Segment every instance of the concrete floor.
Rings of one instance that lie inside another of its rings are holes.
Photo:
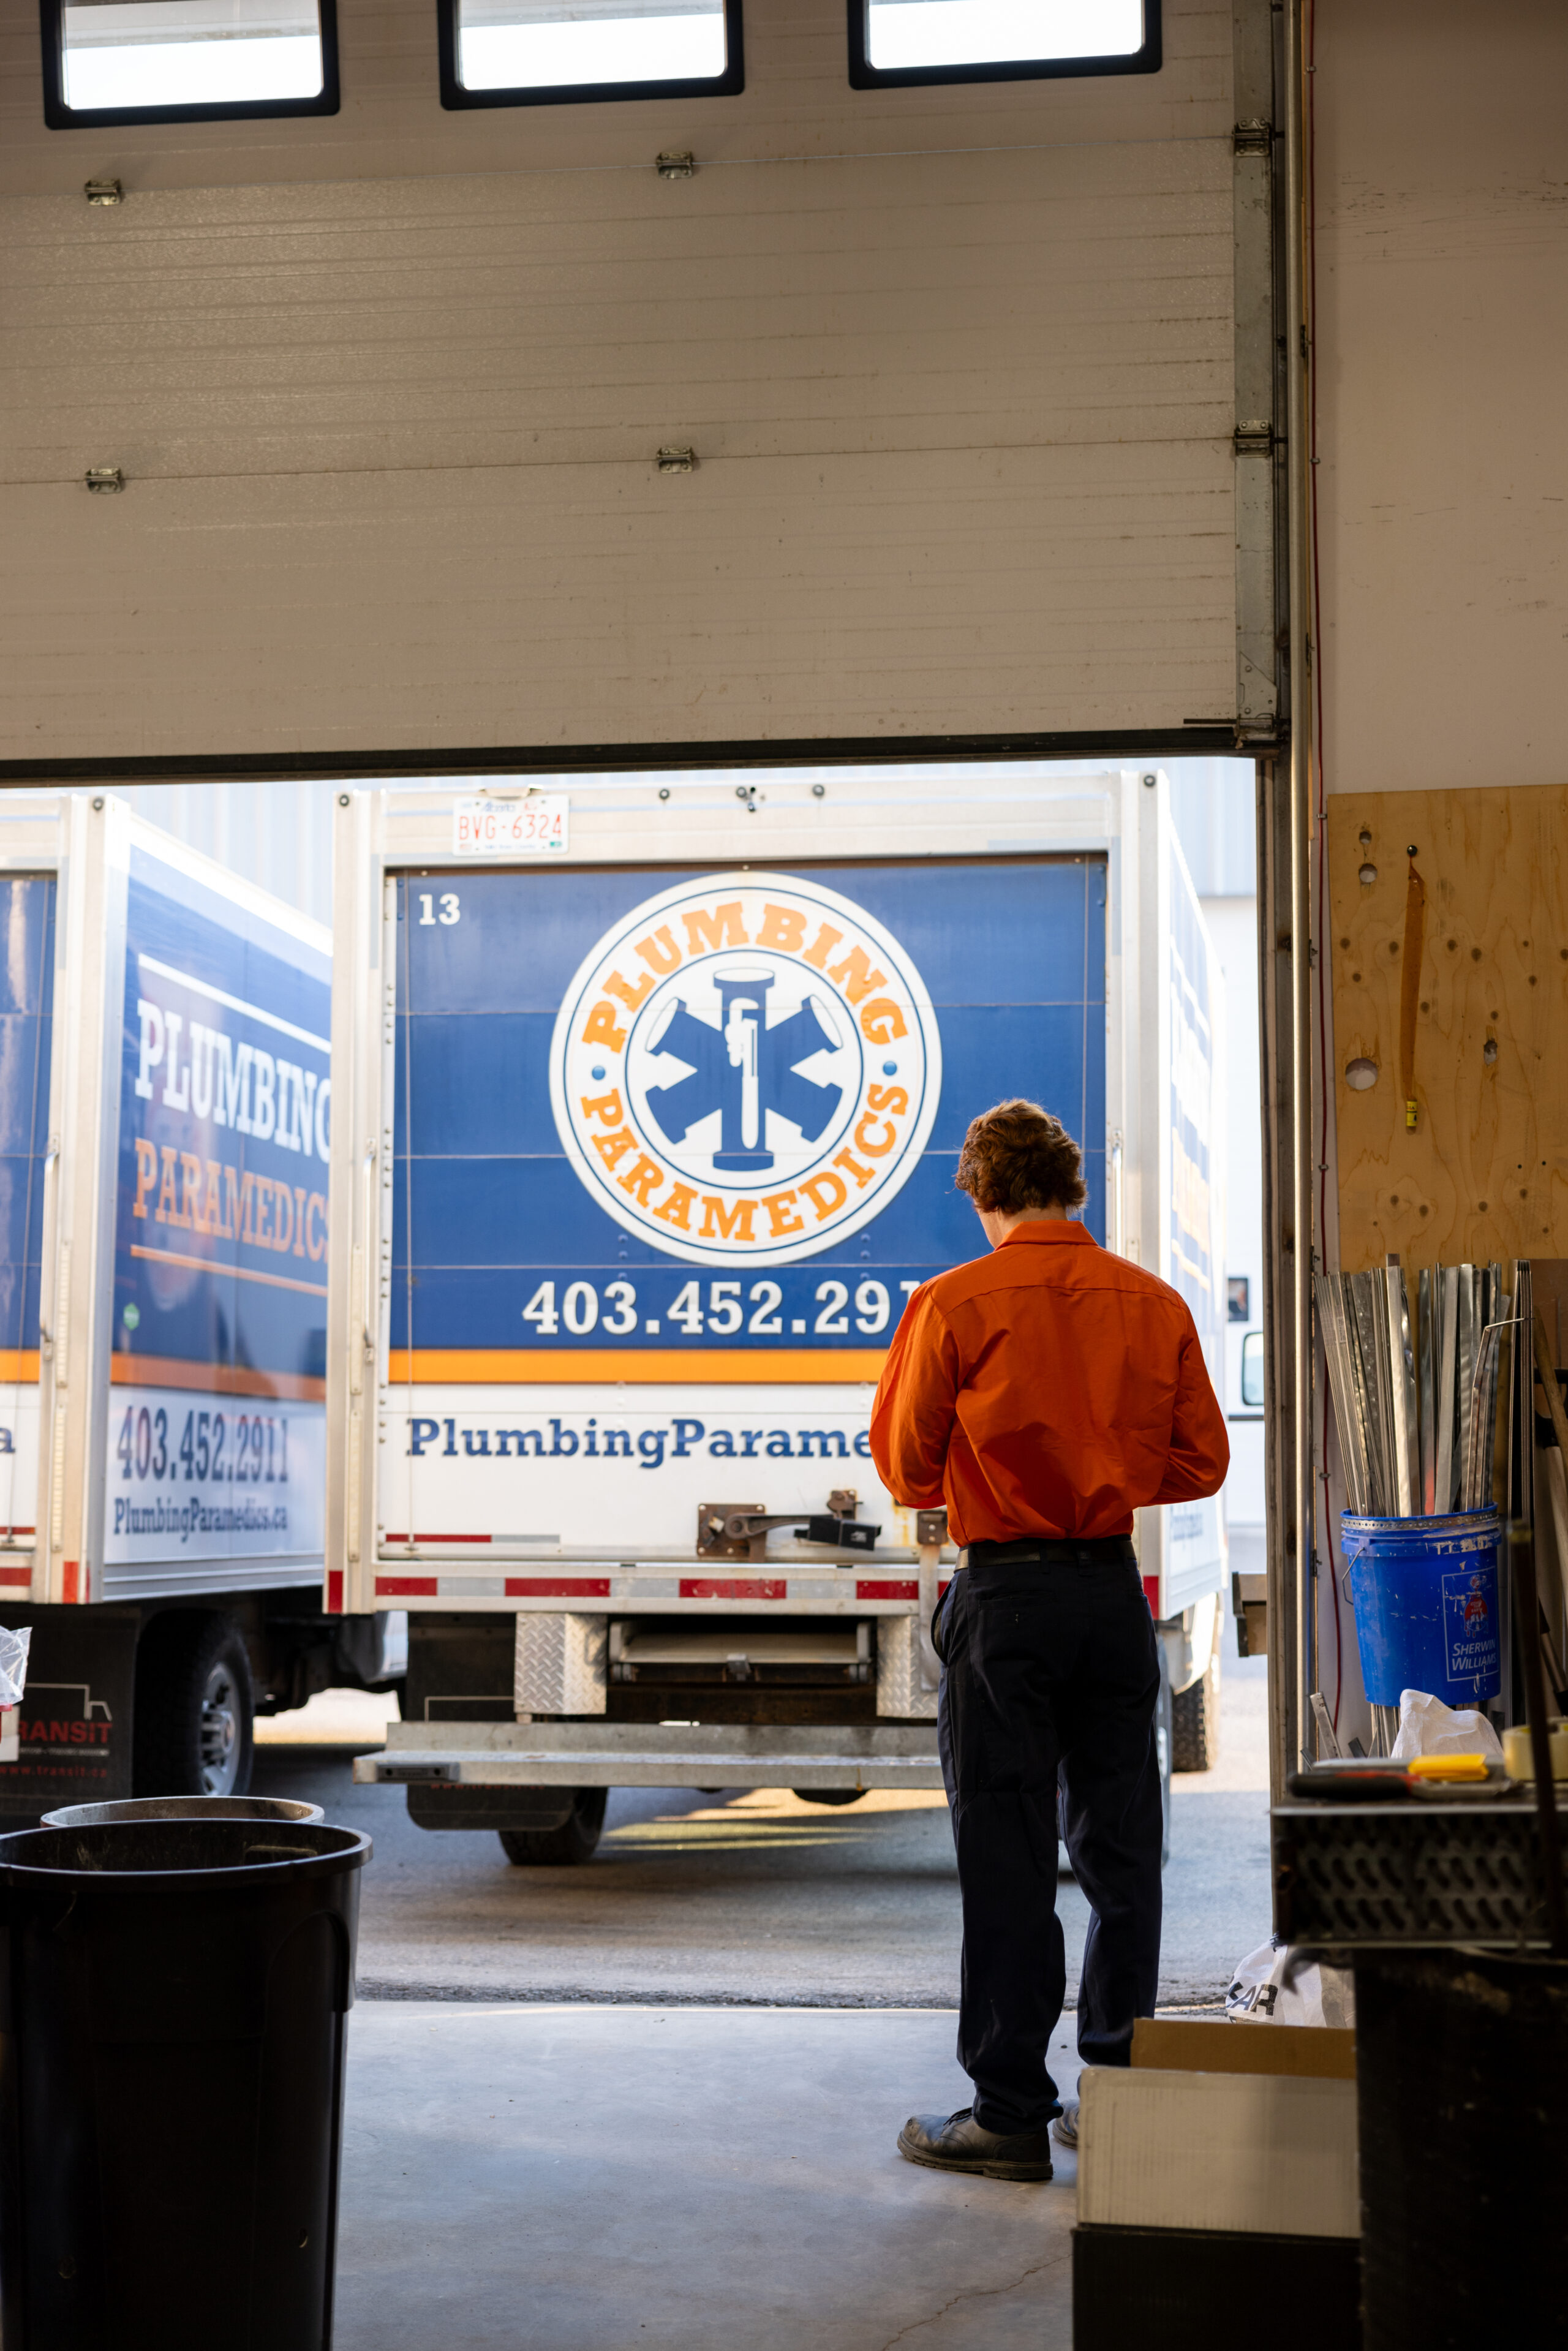
[[[784,1790],[705,1796],[690,1791],[614,1791],[601,1853],[586,1869],[522,1870],[508,1865],[494,1834],[428,1834],[411,1825],[401,1790],[353,1787],[346,1756],[375,1738],[374,1703],[320,1699],[302,1715],[267,1726],[255,1783],[258,1792],[306,1794],[373,1835],[377,1852],[364,1880],[359,1964],[362,1997],[392,1999],[600,2000],[951,2008],[956,1997],[959,1927],[951,1841],[944,1799],[908,1792],[876,1792],[842,1810],[802,1804]],[[1166,2008],[1218,2004],[1236,1960],[1266,1937],[1270,1917],[1263,1661],[1225,1661],[1221,1761],[1212,1772],[1176,1777],[1159,2000]],[[1071,1982],[1082,1949],[1088,1906],[1067,1878],[1060,1889]],[[334,1729],[347,1740],[335,1753],[321,1743]]]
[[[939,2176],[900,2160],[894,2141],[906,2114],[967,2105],[969,2087],[954,2062],[952,2014],[917,2011],[542,2005],[500,2010],[469,2003],[372,2001],[352,2013],[340,2230],[336,2351],[625,2351],[632,2345],[718,2351],[1066,2351],[1071,2338],[1070,2249],[1075,2191],[1073,2158],[1063,2151],[1052,2183],[1027,2187]],[[1051,2061],[1064,2085],[1077,2076],[1067,2034]]]
[[[830,1812],[772,1791],[707,1796],[687,1791],[616,1792],[601,1855],[586,1869],[514,1870],[493,1835],[431,1835],[410,1826],[400,1791],[352,1787],[348,1756],[376,1739],[373,1705],[329,1697],[266,1729],[256,1789],[308,1795],[372,1832],[378,1850],[363,1882],[359,2002],[350,2021],[339,2281],[337,2351],[1070,2351],[1074,2162],[1063,2150],[1052,2182],[1031,2187],[944,2177],[902,2162],[894,2142],[909,2112],[952,2112],[971,2095],[954,2054],[958,1920],[950,1836],[943,1800],[892,1793]],[[1176,2008],[1218,2005],[1235,1959],[1264,1937],[1269,1917],[1263,1668],[1228,1658],[1220,1766],[1176,1782],[1161,2002]],[[1064,1879],[1060,1898],[1074,1971],[1087,1917],[1078,1887]],[[1052,2069],[1065,2092],[1078,2074],[1070,2012],[1052,2044]]]

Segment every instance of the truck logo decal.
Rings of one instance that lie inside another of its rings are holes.
[[[746,872],[687,881],[641,903],[595,945],[567,989],[555,1027],[550,1061],[552,1107],[565,1153],[584,1186],[619,1224],[664,1254],[690,1263],[766,1266],[804,1259],[842,1240],[883,1211],[913,1173],[930,1133],[941,1090],[940,1037],[929,996],[910,956],[888,931],[842,894],[802,877]]]
[[[721,1113],[720,1147],[711,1155],[715,1170],[767,1171],[776,1163],[764,1137],[772,1113],[795,1123],[809,1141],[817,1140],[843,1100],[841,1085],[821,1085],[798,1074],[800,1063],[840,1044],[838,1036],[812,995],[771,1028],[767,1023],[767,998],[777,977],[769,971],[749,977],[718,974],[715,982],[722,1003],[718,1035],[706,1021],[693,1017],[681,998],[647,1048],[653,1057],[671,1056],[690,1064],[691,1074],[667,1086],[649,1089],[646,1107],[668,1142],[683,1142],[693,1125],[716,1110]]]

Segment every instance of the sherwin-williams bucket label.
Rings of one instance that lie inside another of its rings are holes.
[[[1447,1678],[1449,1684],[1472,1684],[1479,1677],[1494,1683],[1500,1666],[1496,1567],[1490,1559],[1486,1564],[1446,1573],[1442,1577],[1444,1644]]]

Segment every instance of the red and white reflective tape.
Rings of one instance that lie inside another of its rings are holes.
[[[505,1599],[528,1601],[605,1602],[613,1598],[626,1604],[692,1603],[741,1606],[778,1604],[809,1606],[848,1594],[831,1570],[794,1577],[729,1575],[680,1576],[671,1562],[632,1572],[604,1572],[595,1574],[475,1574],[471,1573],[381,1573],[375,1579],[376,1601]],[[856,1578],[854,1601],[872,1605],[917,1604],[920,1585],[915,1577]],[[951,1575],[939,1578],[939,1591],[946,1590]]]

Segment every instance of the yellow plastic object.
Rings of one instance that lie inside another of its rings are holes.
[[[1465,1752],[1421,1756],[1411,1759],[1404,1767],[1412,1777],[1440,1782],[1484,1782],[1488,1775],[1486,1757],[1479,1752]]]
[[[1504,1762],[1510,1776],[1516,1781],[1532,1781],[1535,1776],[1530,1730],[1527,1725],[1515,1725],[1503,1731]],[[1553,1782],[1568,1780],[1568,1726],[1554,1719],[1549,1725],[1551,1763]]]

